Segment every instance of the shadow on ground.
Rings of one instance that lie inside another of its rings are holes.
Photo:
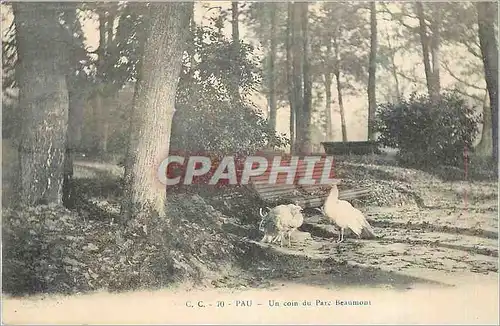
[[[411,288],[414,284],[428,284],[440,286],[450,286],[447,284],[423,278],[406,275],[390,271],[385,271],[375,267],[368,267],[350,264],[345,261],[333,258],[319,259],[296,254],[286,254],[271,246],[262,246],[252,242],[239,261],[241,268],[249,276],[240,278],[240,283],[244,285],[245,281],[249,281],[249,286],[266,287],[285,282],[317,286],[322,288],[357,287],[378,287],[385,286],[402,290]],[[233,284],[227,279],[221,284],[215,284],[222,287],[232,287],[239,284]]]

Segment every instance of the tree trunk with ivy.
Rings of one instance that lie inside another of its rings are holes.
[[[27,205],[48,204],[62,204],[62,195],[65,151],[68,116],[68,91],[66,83],[66,71],[67,67],[64,63],[67,58],[64,54],[67,49],[63,40],[63,29],[58,20],[60,10],[59,5],[13,3],[14,20],[16,27],[16,39],[18,58],[18,77],[21,127],[19,131],[19,181],[17,187],[18,203]]]
[[[165,213],[166,195],[165,186],[160,181],[157,175],[157,171],[160,164],[167,156],[169,152],[172,118],[173,118],[176,92],[181,67],[183,51],[189,32],[190,17],[192,13],[192,3],[154,3],[150,5],[151,20],[144,48],[133,104],[130,134],[125,173],[125,192],[122,204],[122,217],[127,221],[134,221],[145,226],[148,219],[155,215],[163,217]]]

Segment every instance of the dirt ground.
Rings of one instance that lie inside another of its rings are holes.
[[[42,324],[73,323],[174,323],[178,324],[201,323],[259,324],[282,323],[315,323],[322,324],[385,323],[396,324],[443,323],[498,324],[499,293],[498,288],[498,217],[497,198],[498,184],[491,182],[443,182],[416,177],[411,180],[412,188],[419,191],[419,204],[395,204],[391,206],[360,206],[378,236],[375,240],[356,239],[346,234],[346,242],[336,245],[337,229],[315,214],[307,214],[301,230],[310,234],[305,241],[294,241],[291,248],[257,244],[261,235],[250,232],[241,239],[255,244],[255,257],[267,256],[265,262],[248,257],[248,263],[253,273],[234,271],[202,288],[189,288],[185,286],[151,292],[134,292],[117,294],[101,293],[70,296],[39,296],[27,298],[3,298],[3,322],[7,324],[32,323]],[[340,304],[346,300],[362,301],[366,305],[350,305]],[[256,228],[251,225],[237,225],[243,231]],[[279,302],[280,306],[269,307],[271,302]],[[310,301],[311,305],[305,305],[304,301]]]
[[[269,324],[273,323],[302,324],[353,324],[357,323],[418,324],[498,324],[498,291],[496,275],[480,275],[470,276],[443,273],[440,277],[448,283],[456,283],[456,287],[434,284],[415,284],[411,289],[397,290],[384,285],[374,286],[369,284],[345,287],[333,286],[328,278],[315,284],[309,280],[299,280],[272,284],[268,289],[202,289],[192,290],[183,288],[169,289],[152,292],[137,292],[117,294],[101,293],[67,297],[39,297],[27,299],[4,299],[2,315],[4,324],[133,324],[193,324],[197,323],[244,324]],[[365,301],[363,306],[339,305],[339,301]],[[310,306],[304,305],[304,301],[310,301]]]

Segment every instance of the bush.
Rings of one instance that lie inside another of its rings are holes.
[[[464,166],[464,148],[472,148],[473,141],[478,133],[478,117],[473,107],[469,106],[464,99],[452,93],[444,93],[438,103],[434,103],[426,96],[412,94],[409,98],[397,103],[386,103],[378,106],[376,129],[380,134],[379,141],[382,145],[399,149],[399,158],[405,165],[430,167],[437,164],[455,166]]]
[[[261,73],[252,46],[241,42],[239,56],[232,56],[234,45],[214,28],[198,27],[196,34],[195,41],[190,54],[196,58],[194,63],[187,57],[180,78],[176,99],[176,110],[173,121],[171,144],[172,150],[183,150],[196,152],[203,151],[209,151],[215,154],[249,154],[265,147],[278,148],[287,145],[287,140],[269,127],[267,122],[262,113],[246,98],[260,85]],[[238,73],[238,83],[239,94],[235,93],[234,76]]]

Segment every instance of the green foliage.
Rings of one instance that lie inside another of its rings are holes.
[[[137,80],[137,71],[145,38],[148,21],[146,17],[138,10],[129,6],[124,6],[119,14],[118,24],[114,41],[113,51],[108,59],[110,66],[108,70],[108,80],[119,88],[128,82]]]
[[[260,81],[261,72],[258,68],[258,60],[252,55],[253,49],[250,45],[241,43],[238,57],[231,56],[233,44],[222,36],[218,30],[210,28],[197,28],[193,46],[185,59],[186,60],[178,88],[171,143],[171,148],[195,151],[205,150],[223,154],[248,153],[259,149],[265,146],[280,147],[286,144],[284,137],[278,135],[268,127],[267,122],[261,113],[246,99],[246,95],[255,90]],[[239,77],[241,98],[233,92],[233,84],[236,67],[240,73]]]
[[[417,166],[429,166],[439,164],[455,166],[464,166],[464,148],[472,148],[473,141],[478,132],[478,118],[473,108],[466,103],[464,99],[452,93],[443,94],[438,103],[432,103],[428,97],[414,94],[398,103],[386,103],[378,106],[376,130],[380,132],[379,141],[382,145],[399,149],[400,159],[406,164]]]

